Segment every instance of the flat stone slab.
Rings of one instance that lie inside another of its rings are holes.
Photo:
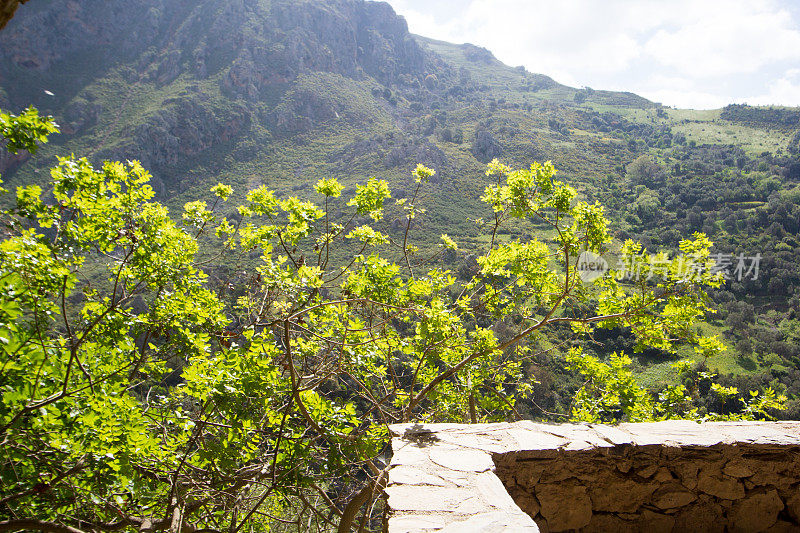
[[[788,422],[713,422],[700,424],[692,421],[668,421],[653,423],[625,423],[614,426],[590,424],[546,424],[523,421],[515,423],[485,424],[399,424],[391,426],[393,454],[385,493],[388,499],[387,529],[390,533],[421,532],[513,532],[534,533],[540,531],[533,519],[516,504],[495,472],[495,459],[502,456],[519,461],[546,461],[571,454],[602,453],[618,457],[617,468],[623,472],[628,457],[658,447],[695,449],[744,446],[753,446],[765,449],[800,446],[800,424]],[[751,475],[745,464],[731,463],[726,470],[727,479],[710,478],[701,473],[699,490],[733,499],[741,491],[741,484],[736,478]],[[668,483],[654,496],[659,508],[668,509],[685,504],[693,497],[666,473],[662,481],[655,469],[637,474],[652,479],[652,483]],[[563,516],[563,527],[581,527],[587,519],[578,513],[575,517]],[[771,493],[761,498],[772,506],[774,498]],[[736,513],[745,517],[748,511],[744,507]]]

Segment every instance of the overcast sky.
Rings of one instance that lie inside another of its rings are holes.
[[[575,87],[631,91],[669,106],[700,109],[717,108],[730,103],[800,105],[800,0],[388,0],[397,12],[405,17],[412,33],[456,43],[470,42],[488,48],[502,61],[512,66],[524,65],[531,72],[546,74],[560,82]]]

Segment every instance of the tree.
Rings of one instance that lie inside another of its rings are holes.
[[[6,233],[0,247],[0,431],[2,435],[0,529],[62,532],[138,530],[147,531],[265,531],[285,521],[306,527],[312,522],[348,532],[354,524],[368,528],[385,473],[375,457],[387,447],[389,423],[415,420],[472,422],[505,419],[530,389],[522,370],[536,338],[555,326],[571,326],[575,341],[598,327],[629,328],[638,345],[673,350],[679,339],[709,349],[692,324],[708,310],[704,287],[719,285],[720,277],[710,274],[709,242],[701,233],[681,243],[681,250],[695,259],[697,275],[688,280],[679,276],[686,263],[649,255],[632,241],[624,250],[647,269],[658,258],[665,267],[663,277],[620,284],[613,272],[590,285],[582,284],[576,265],[583,249],[602,254],[610,240],[602,206],[576,200],[576,190],[554,178],[556,170],[550,162],[515,171],[493,160],[486,174],[497,181],[486,188],[488,245],[465,282],[435,264],[438,255],[459,245],[445,234],[437,251],[414,247],[411,222],[420,212],[419,195],[435,171],[418,165],[412,195],[394,202],[405,214],[405,226],[392,236],[379,230],[390,194],[387,182],[372,178],[344,202],[342,185],[333,177],[316,183],[317,203],[294,197],[281,199],[265,187],[248,191],[234,222],[220,215],[233,190],[222,183],[212,188],[213,202],[189,201],[177,221],[153,197],[148,174],[137,162],[107,162],[95,169],[86,159],[61,158],[45,191],[34,184],[16,189],[16,206],[2,210]],[[31,110],[18,117],[3,115],[8,146],[32,149],[57,127]],[[500,230],[512,221],[530,218],[549,226],[555,243],[502,239]],[[201,268],[253,255],[260,252],[259,265],[216,281]],[[581,392],[581,408],[591,418],[593,394],[606,394],[601,386]],[[492,323],[514,324],[502,340],[497,338]],[[687,412],[676,408],[656,415],[683,416]],[[344,248],[350,260],[332,259]],[[634,399],[653,403],[644,391]],[[573,349],[572,365],[582,360]]]
[[[657,218],[662,208],[660,200],[657,194],[651,190],[642,188],[643,192],[638,196],[631,206],[633,212],[645,223],[650,222]]]
[[[649,155],[645,154],[640,156],[627,166],[627,175],[634,184],[644,185],[651,188],[663,182],[664,178],[664,173],[662,168],[656,163],[652,161]]]

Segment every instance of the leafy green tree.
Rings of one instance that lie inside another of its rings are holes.
[[[26,150],[33,154],[38,150],[37,142],[42,143],[46,142],[50,134],[59,132],[58,127],[50,117],[40,117],[37,110],[31,106],[18,115],[8,114],[0,111],[0,135],[5,141],[5,149],[15,154],[20,150]]]
[[[771,419],[774,412],[785,408],[787,397],[768,386],[763,392],[751,391],[743,397],[737,387],[724,387],[712,381],[716,374],[697,370],[690,360],[682,360],[673,364],[680,379],[678,384],[667,385],[655,396],[639,384],[629,366],[632,361],[627,355],[614,353],[607,362],[600,361],[597,357],[583,354],[580,349],[572,349],[566,357],[570,368],[579,372],[586,378],[586,382],[578,391],[573,400],[571,418],[576,421],[603,422],[607,423],[620,421],[645,422],[672,419],[717,420],[738,420]],[[708,386],[714,401],[722,407],[721,412],[701,412],[696,406],[701,382]],[[701,345],[715,353],[721,349],[721,343],[715,338],[701,339]]]
[[[658,195],[651,190],[640,187],[643,190],[636,199],[631,206],[631,210],[644,222],[650,222],[657,218],[658,213],[662,208]]]
[[[81,531],[265,531],[287,522],[309,529],[312,522],[328,528],[368,527],[385,475],[377,456],[387,447],[389,423],[412,421],[480,421],[505,419],[531,388],[522,371],[526,359],[534,355],[529,341],[557,326],[571,326],[575,342],[598,326],[630,328],[640,347],[674,350],[678,340],[705,346],[691,325],[708,311],[704,288],[721,283],[706,267],[689,280],[678,277],[679,263],[668,261],[667,276],[628,285],[609,275],[587,286],[575,268],[581,251],[603,252],[611,239],[601,205],[577,201],[575,188],[555,179],[556,170],[550,162],[516,170],[492,160],[486,174],[496,181],[485,189],[487,245],[471,278],[463,282],[435,264],[436,254],[458,250],[457,241],[445,235],[432,257],[413,245],[412,219],[422,210],[418,198],[435,171],[417,166],[413,194],[394,203],[405,215],[405,228],[393,237],[379,227],[391,195],[387,182],[373,178],[344,200],[344,187],[333,177],[316,183],[316,200],[280,198],[264,186],[248,192],[233,221],[220,214],[234,191],[223,183],[211,188],[213,201],[190,201],[175,219],[154,199],[147,172],[137,163],[108,162],[96,169],[85,159],[61,158],[45,191],[34,185],[17,188],[15,206],[2,211],[5,234],[0,247],[0,429],[4,449],[0,461],[0,530]],[[624,403],[627,419],[654,419],[653,399],[621,372],[625,359],[614,360],[613,381],[601,364],[572,352],[571,364],[595,377],[596,391],[612,381],[631,391]],[[20,116],[3,115],[10,146],[31,149],[56,127],[32,110]],[[261,254],[257,268],[216,286],[202,268],[205,263]],[[551,228],[554,242],[501,238],[501,228],[520,219],[532,219]],[[701,266],[710,266],[708,238],[699,233],[680,245]],[[610,410],[611,400],[602,399],[600,412],[589,405],[593,392],[584,389],[576,403],[588,419]],[[664,257],[647,255],[636,243],[625,243],[627,254],[651,265]],[[515,326],[500,340],[491,325],[501,321]],[[354,251],[348,263],[333,261],[339,247]],[[200,257],[200,240],[215,248],[218,257]]]
[[[651,188],[664,183],[664,172],[660,165],[652,160],[649,155],[645,154],[640,156],[628,165],[626,168],[628,178],[635,184],[647,186]]]

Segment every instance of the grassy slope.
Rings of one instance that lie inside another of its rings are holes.
[[[231,143],[217,145],[177,167],[165,169],[162,176],[168,183],[166,202],[175,212],[187,201],[206,197],[209,185],[221,181],[234,185],[239,200],[246,190],[265,183],[283,195],[313,195],[313,182],[332,174],[350,186],[374,175],[388,180],[394,189],[409,190],[409,172],[416,160],[388,167],[383,162],[388,151],[405,143],[427,143],[440,149],[447,159],[447,169],[439,169],[442,176],[426,194],[427,214],[419,219],[415,236],[431,248],[442,232],[457,236],[467,254],[476,251],[484,244],[472,219],[486,215],[478,199],[488,179],[483,174],[484,165],[471,154],[471,142],[478,129],[488,129],[504,147],[503,159],[510,164],[524,165],[535,159],[553,160],[564,178],[576,186],[584,197],[593,198],[619,170],[642,152],[628,146],[629,135],[599,131],[587,119],[588,112],[611,113],[636,124],[668,128],[699,144],[728,144],[742,147],[747,153],[775,152],[785,148],[791,133],[780,129],[756,128],[720,119],[720,112],[664,109],[633,94],[594,91],[579,105],[575,98],[581,91],[555,83],[547,77],[508,67],[495,60],[477,61],[469,58],[464,47],[420,37],[418,41],[476,87],[470,98],[436,97],[437,108],[427,106],[417,113],[409,111],[409,102],[400,91],[396,107],[372,93],[381,86],[371,79],[357,81],[322,72],[301,76],[288,92],[275,94],[273,101],[260,104],[266,110],[284,105],[304,90],[319,94],[341,111],[340,118],[318,123],[311,131],[288,137],[274,137],[264,120],[253,120],[249,131]],[[234,103],[220,92],[220,80],[226,70],[201,81],[185,74],[162,87],[141,77],[131,83],[130,67],[122,65],[81,86],[75,77],[47,81],[57,94],[72,96],[53,105],[55,113],[77,100],[89,98],[104,108],[96,124],[79,136],[63,136],[15,174],[11,183],[42,182],[45,169],[53,164],[55,156],[96,153],[126,146],[134,129],[160,113],[169,100],[202,94],[206,105],[224,111]],[[641,373],[644,383],[656,384],[672,376],[668,361],[650,365]],[[740,366],[731,350],[709,366],[725,373],[753,373],[753,369]],[[428,117],[442,110],[447,113],[432,133],[420,133],[413,124],[420,116]],[[340,155],[356,143],[377,139],[378,148],[345,159]],[[460,128],[464,134],[464,143],[443,142],[438,134],[442,127]],[[525,226],[513,230],[547,238],[534,227]],[[387,231],[399,214],[389,209],[386,219]],[[45,80],[28,79],[32,91]],[[705,324],[709,332],[721,332],[720,326]],[[615,225],[625,227],[622,218],[615,218]],[[650,149],[651,154],[661,156],[660,150]],[[387,143],[387,133],[396,139]]]

